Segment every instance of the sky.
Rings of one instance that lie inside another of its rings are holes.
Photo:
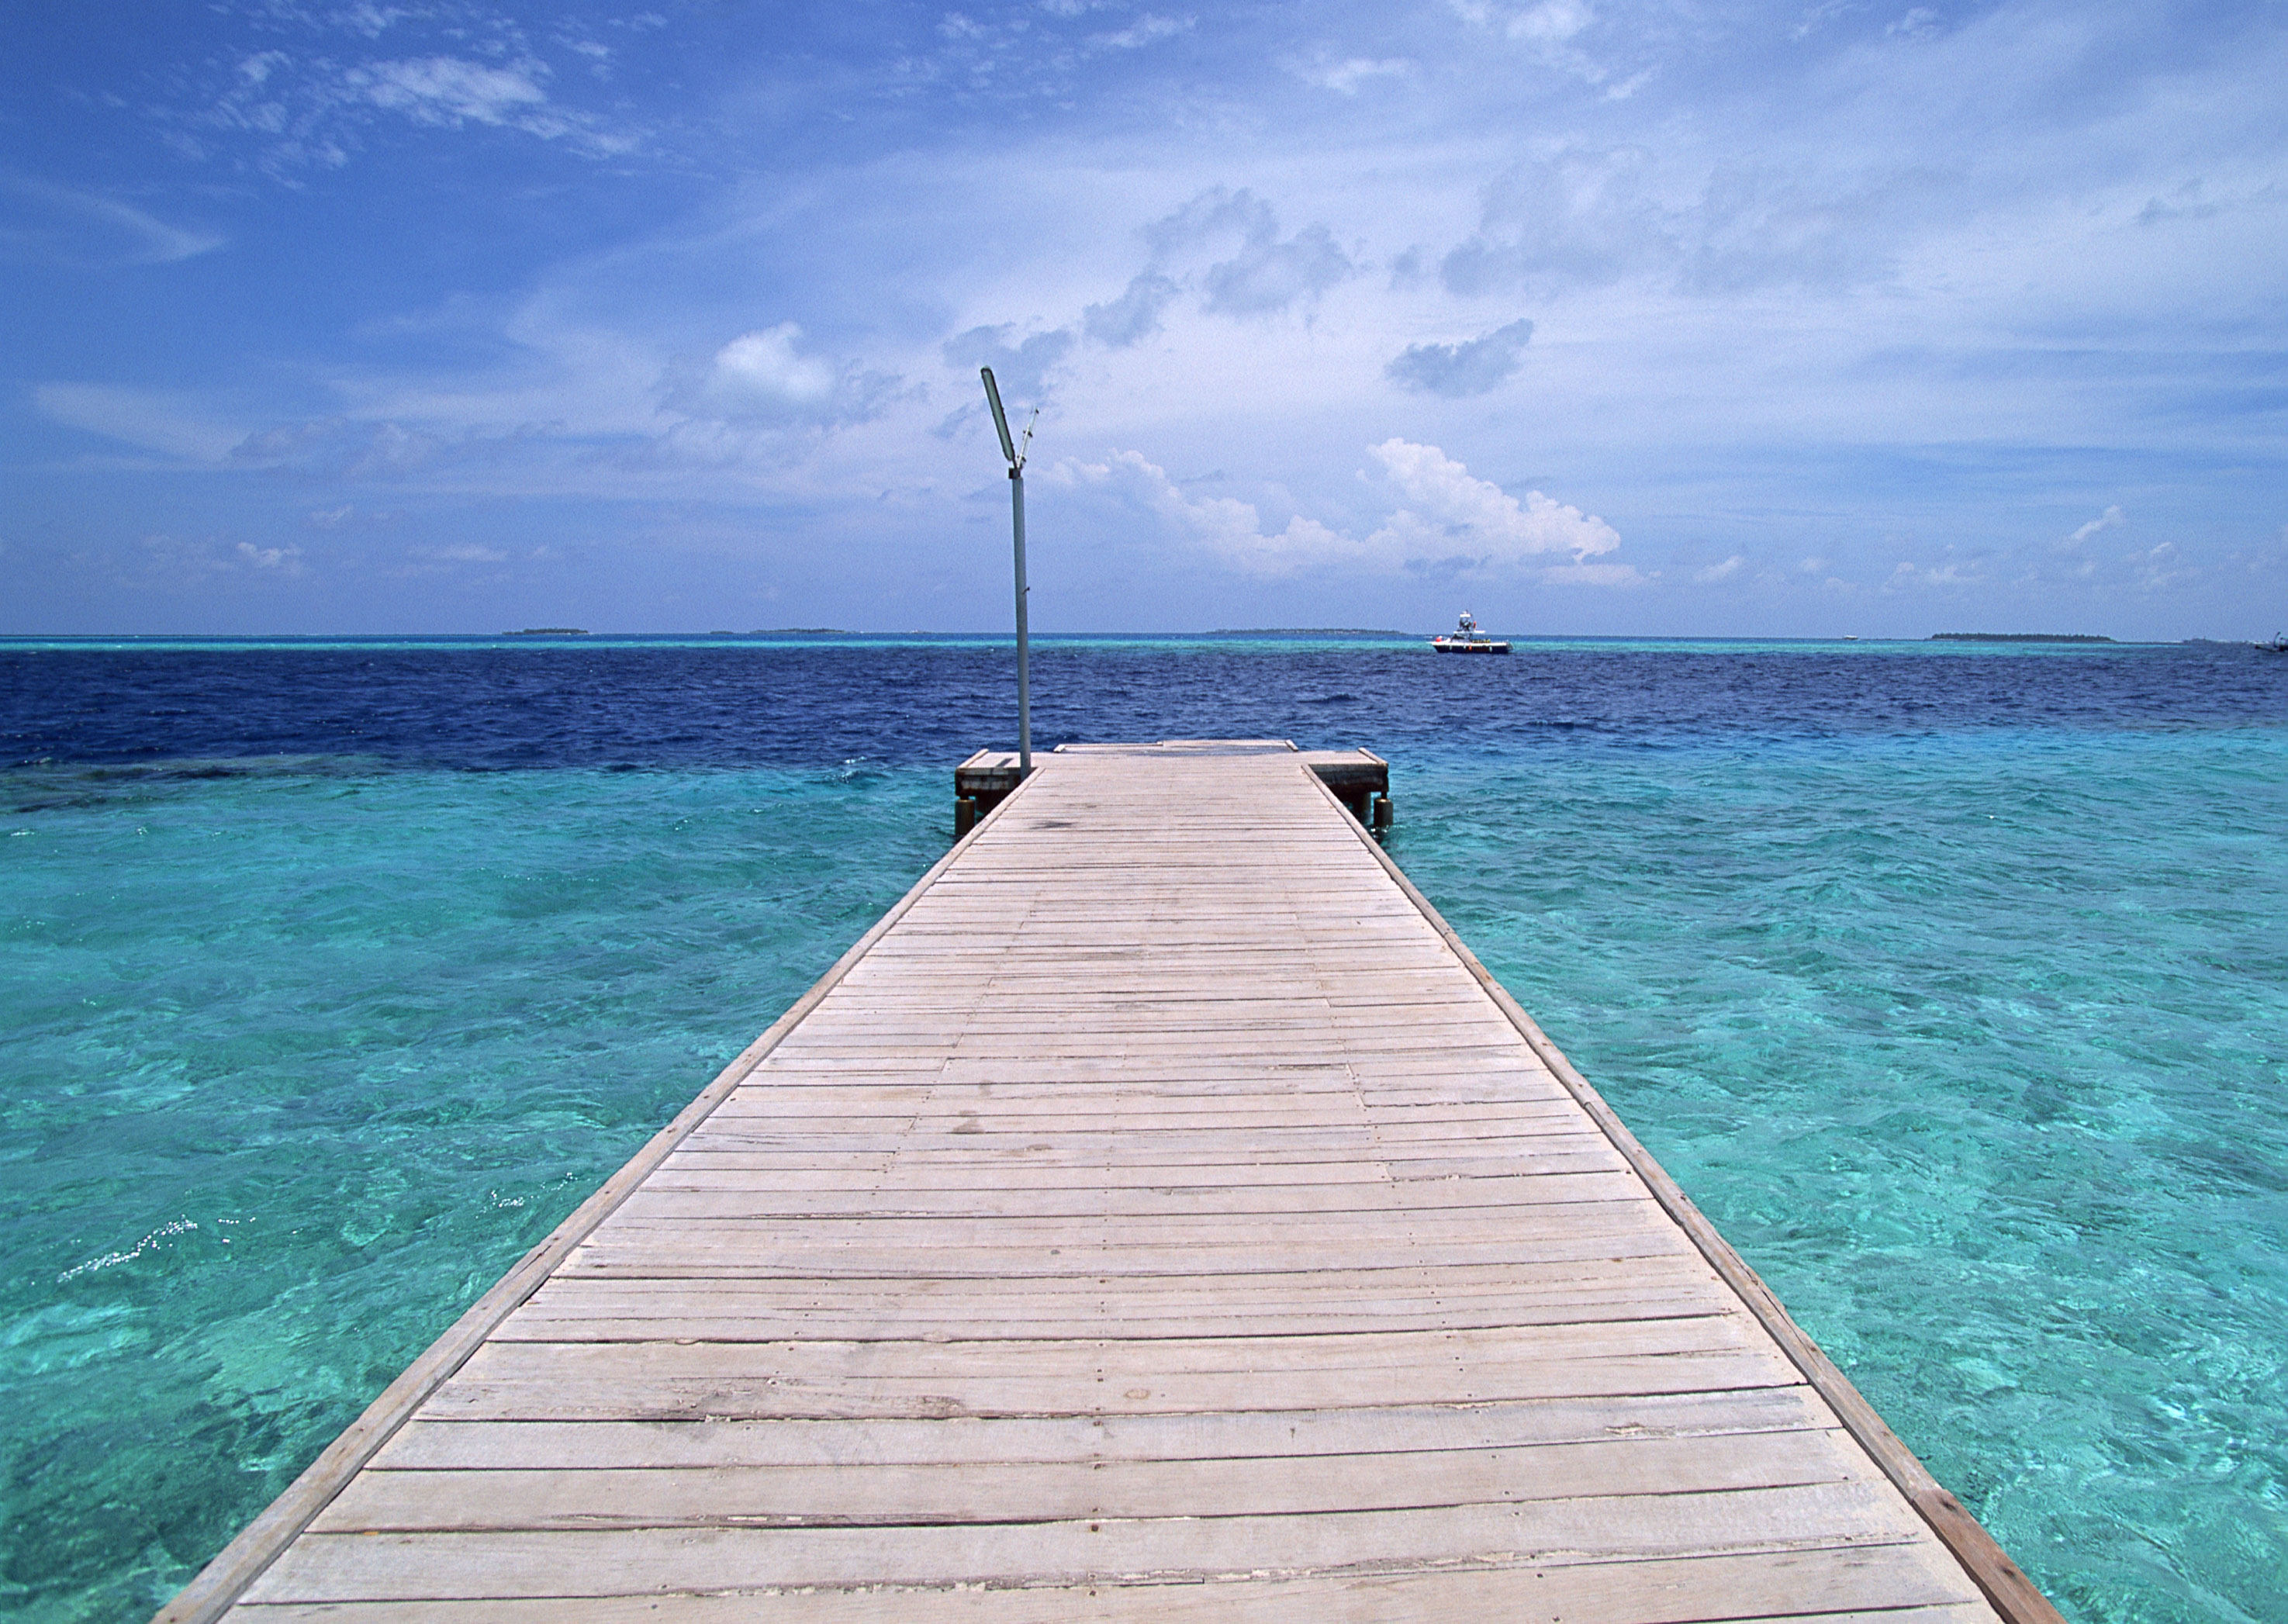
[[[1957,630],[2254,638],[2288,624],[2288,4],[2028,0],[1385,0],[1188,7],[1170,0],[798,5],[703,0],[519,7],[473,0],[59,4],[4,0],[9,45],[0,56],[0,635],[491,632],[541,624],[662,631],[807,627],[993,631],[1012,623],[1008,483],[976,373],[989,364],[1020,425],[1039,409],[1025,477],[1032,625],[1041,632],[1274,627],[1448,628],[1461,610],[1512,634],[1916,637]]]

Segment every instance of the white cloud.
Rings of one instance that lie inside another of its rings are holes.
[[[1887,592],[1922,590],[1953,590],[1988,585],[1988,577],[1977,564],[1950,561],[1931,566],[1921,566],[1902,559],[1882,586]]]
[[[1310,62],[1289,62],[1289,71],[1305,82],[1347,97],[1355,96],[1362,83],[1379,79],[1403,79],[1415,71],[1416,64],[1407,58],[1377,59],[1353,57],[1334,62],[1323,59]]]
[[[1741,573],[1747,566],[1744,555],[1734,553],[1720,562],[1696,571],[1692,577],[1695,582],[1704,584],[1713,584],[1731,579]]]
[[[2149,592],[2159,591],[2198,576],[2201,571],[2187,566],[2173,543],[2164,542],[2145,551],[2128,555],[2136,583],[2142,590]]]
[[[1162,313],[1179,291],[1174,281],[1148,269],[1134,277],[1118,299],[1084,307],[1082,323],[1088,337],[1112,348],[1128,347],[1160,330]]]
[[[1512,41],[1545,66],[1574,75],[1592,85],[1604,84],[1613,70],[1585,51],[1577,42],[1599,20],[1593,8],[1585,0],[1539,0],[1518,9],[1489,4],[1488,0],[1454,0],[1452,8],[1465,21]],[[1647,69],[1615,93],[1615,99],[1630,94],[1650,73]]]
[[[2124,525],[2126,518],[2119,505],[2109,505],[2099,517],[2084,524],[2072,532],[2065,540],[2064,546],[2076,547],[2101,532]]]
[[[290,575],[300,575],[303,572],[301,549],[295,547],[259,548],[251,543],[242,542],[235,544],[235,554],[245,564],[254,568],[276,572]]]
[[[35,408],[49,420],[193,463],[216,463],[226,458],[245,435],[223,403],[173,391],[113,385],[51,383],[36,385],[31,392]]]
[[[1469,567],[1483,569],[1513,566],[1524,558],[1551,553],[1571,553],[1576,562],[1617,549],[1621,537],[1605,520],[1552,499],[1537,490],[1529,491],[1522,503],[1493,483],[1472,476],[1466,466],[1435,448],[1394,438],[1368,450],[1408,503],[1372,540],[1401,539],[1411,556],[1426,548],[1440,560],[1469,560]]]
[[[836,361],[806,350],[800,325],[790,321],[742,334],[722,345],[703,367],[670,366],[657,388],[663,408],[686,417],[743,425],[831,424],[862,421],[877,413],[898,380]]]
[[[1434,448],[1394,439],[1367,450],[1406,503],[1364,538],[1355,538],[1303,514],[1293,515],[1281,529],[1267,530],[1256,504],[1236,498],[1190,495],[1159,467],[1133,451],[1117,452],[1102,463],[1061,462],[1050,473],[1059,483],[1103,491],[1156,516],[1164,526],[1249,574],[1288,578],[1315,568],[1428,579],[1530,575],[1551,583],[1609,587],[1641,584],[1648,579],[1631,565],[1586,561],[1619,545],[1619,536],[1603,521],[1532,491],[1522,503]],[[1540,558],[1570,553],[1570,562],[1542,566]]]
[[[1038,404],[1049,392],[1049,373],[1071,350],[1076,341],[1071,330],[1061,328],[1018,338],[1013,324],[973,328],[944,342],[940,352],[946,365],[965,374],[964,414],[971,408],[982,409],[982,400],[969,399],[965,392],[977,385],[976,368],[990,366],[1005,404],[1014,410],[1023,403]]]
[[[1572,145],[1516,162],[1484,186],[1480,228],[1445,254],[1440,273],[1449,291],[1469,297],[1523,289],[1547,295],[1636,280],[1667,284],[1681,294],[1720,296],[1773,286],[1841,289],[1881,281],[1895,272],[1895,245],[1931,187],[1930,176],[1911,171],[1831,178],[1805,166],[1791,171],[1749,163],[1717,162],[1686,175],[1666,173],[1655,154],[1642,147]]]
[[[88,269],[176,263],[211,251],[226,242],[222,234],[169,224],[133,205],[99,194],[24,178],[0,176],[0,257]]]
[[[1537,578],[1546,585],[1577,585],[1601,588],[1629,588],[1648,585],[1658,579],[1659,572],[1642,573],[1633,565],[1624,563],[1579,564],[1549,566],[1538,572]]]
[[[1593,12],[1583,0],[1543,0],[1539,3],[1513,15],[1507,20],[1505,30],[1511,38],[1540,44],[1555,44],[1570,41],[1593,21]]]
[[[535,80],[546,70],[537,63],[526,62],[502,69],[450,57],[433,57],[381,63],[351,70],[346,81],[375,106],[403,113],[418,123],[457,126],[466,120],[497,125],[546,104],[549,97]]]
[[[822,402],[832,393],[836,382],[835,369],[820,359],[799,354],[795,347],[802,330],[796,323],[785,322],[767,329],[747,332],[723,346],[714,357],[710,382],[714,392],[732,401],[802,407]]]
[[[1279,532],[1265,533],[1257,506],[1231,497],[1190,497],[1158,466],[1134,451],[1120,451],[1099,464],[1066,459],[1049,472],[1057,482],[1102,489],[1152,513],[1177,533],[1206,548],[1227,564],[1259,576],[1290,576],[1315,566],[1356,564],[1366,555],[1361,544],[1310,519],[1297,514]]]
[[[1179,19],[1147,13],[1127,28],[1096,38],[1093,44],[1112,50],[1135,50],[1190,31],[1196,23],[1189,18]]]
[[[516,131],[592,158],[621,157],[639,151],[643,141],[623,94],[602,110],[568,105],[550,94],[559,73],[514,19],[456,7],[385,8],[367,4],[343,10],[272,6],[250,27],[263,48],[243,44],[206,69],[201,104],[153,108],[177,151],[198,160],[229,155],[239,140],[241,161],[291,185],[307,170],[342,167],[362,148],[365,131],[377,122],[394,115],[431,129],[458,130],[472,126]],[[602,64],[610,49],[562,28],[551,31],[547,46],[574,75],[575,89],[612,76]],[[380,60],[365,55],[384,34],[393,34],[396,53]],[[310,42],[295,49],[273,42],[298,34]]]
[[[1145,235],[1154,250],[1156,265],[1183,250],[1238,239],[1237,253],[1208,265],[1199,278],[1206,294],[1202,307],[1212,313],[1240,317],[1273,314],[1299,301],[1311,301],[1354,274],[1357,268],[1324,225],[1313,225],[1283,240],[1272,205],[1246,188],[1235,193],[1221,186],[1199,194],[1184,206],[1148,228]]]

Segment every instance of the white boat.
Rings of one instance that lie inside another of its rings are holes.
[[[1508,641],[1494,639],[1483,633],[1469,611],[1459,614],[1458,629],[1454,633],[1433,637],[1432,645],[1434,651],[1442,653],[1508,654],[1512,645]]]

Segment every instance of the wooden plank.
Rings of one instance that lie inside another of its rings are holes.
[[[1266,1568],[1290,1575],[1389,1564],[1417,1565],[1506,1555],[1512,1562],[1558,1566],[1582,1560],[1687,1557],[1898,1544],[1920,1531],[1895,1500],[1863,1484],[1820,1484],[1753,1490],[1633,1496],[1619,1509],[1607,1497],[1322,1516],[1089,1520],[799,1530],[728,1528],[383,1534],[306,1534],[250,1589],[250,1599],[311,1602],[546,1595],[578,1573],[583,1591],[636,1595],[679,1590],[876,1583],[1069,1583],[1110,1576],[1223,1574]]]
[[[803,1217],[842,1216],[1045,1219],[1206,1215],[1220,1217],[1335,1214],[1410,1216],[1450,1208],[1472,1211],[1620,1200],[1639,1187],[1633,1170],[1613,1171],[1609,1153],[1539,1157],[1527,1172],[1474,1177],[1454,1176],[1402,1184],[1385,1180],[1328,1183],[1241,1183],[1087,1189],[1061,1186],[991,1190],[784,1190],[767,1178],[730,1175],[703,1187],[647,1185],[622,1208],[629,1221]]]
[[[1919,1545],[1889,1545],[1665,1560],[1473,1567],[1420,1573],[1365,1571],[1304,1578],[1273,1575],[1193,1580],[958,1589],[877,1587],[703,1596],[672,1592],[644,1596],[269,1605],[248,1610],[266,1624],[407,1624],[412,1620],[449,1619],[459,1624],[1068,1624],[1079,1618],[1177,1624],[1386,1624],[1397,1618],[1417,1624],[1697,1624],[1784,1618],[1794,1624],[1966,1624],[1992,1617],[1982,1603],[1966,1598],[1966,1581]],[[1870,1594],[1898,1600],[1878,1613],[1854,1609]]]
[[[1005,1522],[1014,1504],[1037,1519],[1236,1517],[1474,1507],[1600,1495],[1658,1495],[1842,1483],[1868,1470],[1854,1442],[1839,1430],[1759,1435],[1754,1451],[1710,1449],[1703,1439],[1635,1438],[1515,1448],[1314,1455],[1307,1472],[1283,1457],[1174,1462],[1087,1462],[1013,1465],[870,1463],[661,1469],[366,1470],[312,1525],[322,1533],[737,1527],[784,1528]]]
[[[869,1616],[1559,1617],[1687,1620],[1868,1612],[1957,1624],[1992,1617],[1966,1571],[1669,1198],[1671,1185],[1289,750],[1234,754],[1074,752],[1047,757],[687,1124],[408,1406],[391,1411],[291,1536],[228,1574],[246,1618],[552,1616]]]
[[[1690,1243],[1672,1231],[1634,1225],[1625,1232],[1553,1236],[1528,1242],[1506,1234],[1488,1240],[1428,1238],[1418,1242],[1331,1240],[1325,1246],[1267,1248],[1242,1241],[1216,1247],[1199,1242],[1042,1246],[1037,1243],[930,1246],[918,1237],[901,1246],[843,1236],[827,1243],[773,1236],[773,1243],[702,1251],[679,1243],[673,1232],[592,1239],[568,1258],[558,1272],[566,1277],[686,1279],[997,1278],[1010,1280],[1186,1276],[1212,1271],[1240,1276],[1318,1269],[1541,1264],[1567,1259],[1589,1262],[1691,1256]]]
[[[1339,1408],[1054,1417],[831,1420],[796,1422],[473,1422],[424,1418],[409,1422],[375,1459],[388,1469],[575,1470],[766,1465],[809,1466],[859,1462],[887,1464],[1069,1463],[1109,1461],[1184,1462],[1443,1449],[1496,1449],[1601,1441],[1616,1438],[1718,1438],[1737,1434],[1833,1429],[1840,1424],[1811,1388],[1799,1385],[1583,1399],[1548,1398],[1454,1407],[1392,1405]]]
[[[1347,1367],[1290,1373],[1272,1367],[1171,1374],[1136,1369],[1095,1381],[1043,1379],[1014,1368],[949,1379],[877,1368],[783,1376],[703,1374],[640,1378],[625,1366],[585,1377],[465,1371],[433,1397],[423,1413],[443,1420],[815,1420],[1090,1414],[1139,1415],[1266,1407],[1335,1407],[1373,1390],[1394,1403],[1470,1405],[1550,1398],[1626,1397],[1792,1384],[1799,1373],[1766,1350],[1751,1350],[1489,1361],[1471,1368]],[[556,1353],[585,1352],[610,1345],[544,1344]],[[1023,1344],[981,1342],[961,1345],[976,1351]],[[878,1349],[944,1344],[873,1343]],[[723,1352],[741,1352],[745,1344],[722,1344]]]

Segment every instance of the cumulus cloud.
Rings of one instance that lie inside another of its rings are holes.
[[[669,368],[657,388],[663,408],[684,416],[747,426],[828,426],[866,420],[878,412],[899,382],[895,377],[861,369],[812,353],[803,343],[803,329],[791,321],[743,333],[727,343],[703,365],[679,364]]]
[[[1243,571],[1263,576],[1291,576],[1311,566],[1357,563],[1366,553],[1361,544],[1307,517],[1296,515],[1280,531],[1266,532],[1255,504],[1228,497],[1191,497],[1162,468],[1132,451],[1119,451],[1100,463],[1064,460],[1049,475],[1058,483],[1095,488],[1156,516],[1169,527]]]
[[[1272,205],[1249,190],[1218,187],[1204,193],[1146,231],[1157,260],[1187,250],[1237,240],[1237,252],[1209,265],[1202,274],[1203,307],[1212,313],[1241,317],[1271,314],[1313,298],[1355,273],[1356,267],[1323,225],[1314,225],[1283,239]]]
[[[1467,296],[1550,282],[1608,283],[1635,271],[1673,264],[1679,251],[1669,221],[1644,186],[1648,160],[1641,151],[1570,148],[1514,166],[1489,184],[1483,192],[1481,230],[1448,254],[1441,270],[1449,289]]]
[[[1746,566],[1745,556],[1736,552],[1719,563],[1696,571],[1693,576],[1694,582],[1704,584],[1715,584],[1730,579],[1740,574]]]
[[[1528,558],[1552,553],[1571,553],[1576,565],[1620,546],[1619,534],[1602,519],[1532,490],[1521,502],[1492,482],[1474,477],[1464,463],[1447,456],[1440,448],[1394,438],[1368,449],[1406,503],[1370,541],[1407,556],[1460,569],[1482,571],[1515,566]]]
[[[1192,495],[1140,454],[1124,450],[1098,463],[1067,460],[1050,471],[1052,479],[1107,494],[1156,517],[1168,528],[1247,573],[1270,577],[1291,576],[1313,568],[1444,578],[1529,574],[1548,583],[1621,588],[1648,579],[1627,563],[1591,561],[1619,546],[1620,537],[1606,522],[1533,491],[1521,503],[1436,448],[1394,439],[1366,449],[1404,505],[1365,537],[1355,537],[1306,515],[1295,514],[1278,528],[1267,528],[1256,504],[1233,497]],[[1570,556],[1564,562],[1542,562],[1552,554]]]
[[[990,365],[1004,399],[1013,409],[1020,400],[1037,403],[1048,392],[1048,372],[1072,349],[1076,338],[1069,329],[1061,328],[1017,339],[1013,324],[974,327],[944,342],[940,350],[948,367],[973,373],[980,367]]]
[[[1488,392],[1514,375],[1522,366],[1522,355],[1535,329],[1531,321],[1520,320],[1458,345],[1412,345],[1386,366],[1386,376],[1406,389],[1458,399]]]
[[[724,394],[735,400],[814,407],[831,397],[837,382],[834,368],[822,360],[798,353],[795,347],[802,331],[797,324],[789,321],[767,329],[748,332],[727,343],[715,356],[711,378]]]
[[[1148,269],[1133,278],[1118,299],[1085,307],[1083,317],[1084,330],[1090,338],[1113,348],[1128,347],[1161,330],[1161,313],[1180,291],[1174,281]]]
[[[1546,66],[1575,75],[1593,85],[1603,85],[1613,76],[1613,69],[1585,51],[1578,41],[1598,20],[1587,0],[1537,0],[1522,6],[1502,5],[1489,0],[1453,0],[1453,9],[1465,21],[1521,46],[1529,55]],[[1616,99],[1632,92],[1643,79],[1641,75],[1608,94]]]
[[[1269,314],[1315,296],[1347,278],[1355,268],[1324,226],[1312,226],[1283,242],[1269,236],[1251,239],[1235,257],[1211,266],[1206,273],[1204,309],[1235,315]]]

